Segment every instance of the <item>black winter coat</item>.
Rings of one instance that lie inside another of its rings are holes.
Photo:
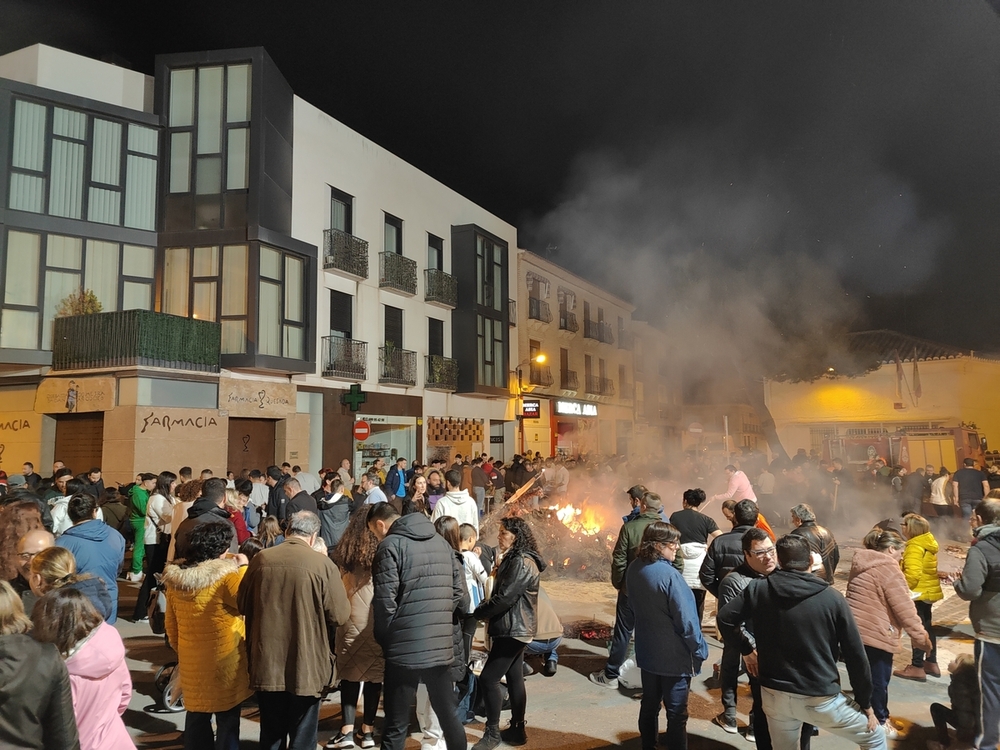
[[[736,526],[730,531],[715,537],[708,548],[699,573],[701,584],[714,596],[718,597],[719,584],[725,576],[744,562],[745,558],[742,548],[742,540],[744,533],[754,526],[746,525]]]
[[[64,661],[53,644],[41,644],[28,635],[14,634],[0,637],[0,747],[45,750],[52,748],[79,750],[80,746],[73,708],[69,677]]]
[[[827,528],[818,525],[813,521],[803,521],[801,525],[791,530],[790,534],[802,537],[806,540],[811,551],[820,555],[824,569],[824,573],[821,577],[829,583],[833,584],[836,569],[839,563],[840,557],[839,548],[833,535]]]
[[[413,513],[396,520],[378,547],[373,564],[374,595],[372,605],[375,638],[382,647],[387,663],[409,669],[417,669],[453,665],[455,656],[454,633],[455,611],[467,612],[469,602],[461,569],[456,563],[454,550],[436,531],[429,519],[422,514]]]
[[[188,516],[173,532],[176,538],[175,545],[175,560],[184,559],[188,553],[188,539],[192,531],[199,525],[212,522],[225,521],[233,528],[230,552],[238,552],[238,547],[236,531],[226,511],[218,506],[212,501],[205,498],[198,498],[188,511]]]
[[[510,552],[501,561],[497,572],[492,596],[475,610],[474,615],[478,620],[488,620],[488,634],[492,637],[534,637],[537,631],[537,603],[540,573],[547,565],[533,552],[526,550],[519,553]]]
[[[312,497],[316,500],[321,526],[321,535],[330,550],[336,546],[347,528],[352,510],[352,499],[346,495],[342,494],[334,501],[334,495],[329,495],[321,488],[313,493]]]

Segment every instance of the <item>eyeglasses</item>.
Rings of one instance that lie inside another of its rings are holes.
[[[773,546],[764,549],[756,550],[752,550],[748,553],[758,559],[764,559],[765,557],[769,557],[776,554],[776,548]]]
[[[29,562],[39,553],[35,552],[24,552],[17,555],[18,559],[25,562]]]

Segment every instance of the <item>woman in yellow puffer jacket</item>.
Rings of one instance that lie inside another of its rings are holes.
[[[926,652],[913,648],[911,664],[904,669],[894,672],[894,676],[919,681],[926,681],[927,676],[941,677],[937,662],[936,639],[932,629],[932,604],[944,598],[938,575],[937,554],[939,545],[931,533],[929,523],[923,516],[909,513],[902,521],[903,535],[907,540],[901,565],[908,586],[915,600],[915,605],[924,627],[930,638],[931,652]]]
[[[161,577],[166,586],[167,606],[165,620],[167,636],[177,654],[181,688],[187,713],[185,721],[185,748],[239,747],[240,705],[250,696],[244,622],[237,609],[237,593],[247,565],[245,555],[229,555],[233,526],[223,520],[198,526],[190,533],[188,555],[182,566],[168,565]],[[218,738],[213,736],[212,714],[216,720]]]

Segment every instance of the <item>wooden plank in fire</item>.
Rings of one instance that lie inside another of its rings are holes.
[[[539,472],[509,497],[505,499],[505,505],[515,502],[533,486],[542,475]]]

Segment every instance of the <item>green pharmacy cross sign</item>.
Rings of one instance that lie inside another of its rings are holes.
[[[367,401],[367,394],[363,392],[360,384],[352,384],[347,392],[341,395],[340,400],[341,404],[349,406],[352,412],[358,412],[361,405]]]

